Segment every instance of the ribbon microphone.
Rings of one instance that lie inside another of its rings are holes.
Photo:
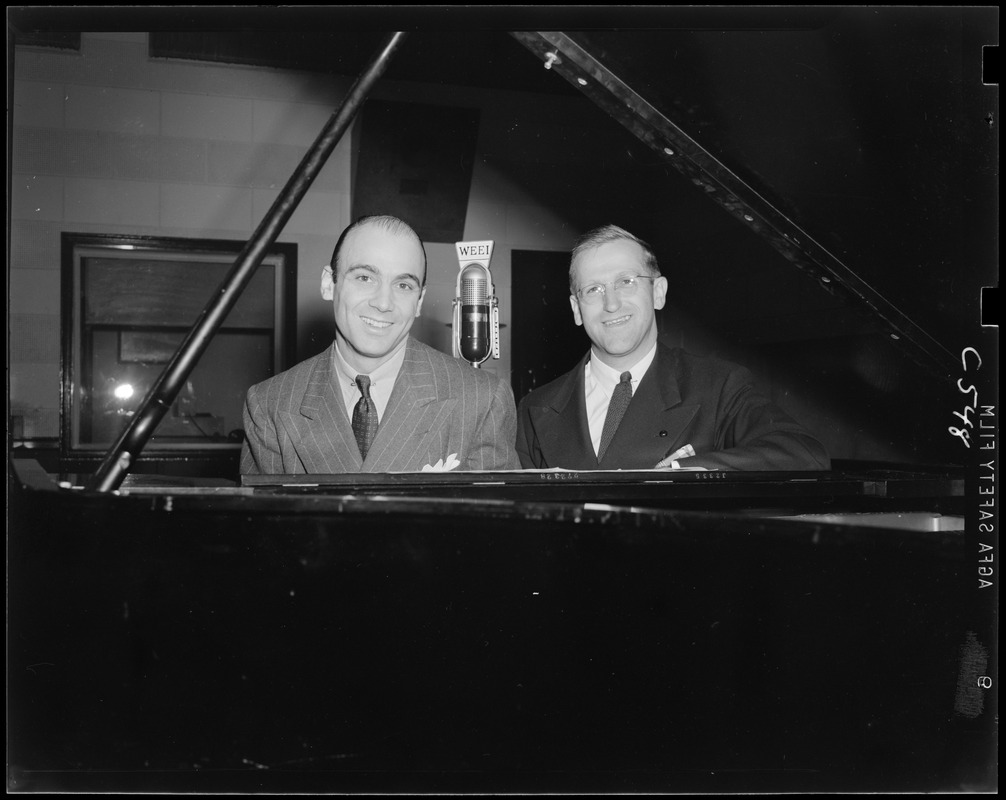
[[[452,337],[454,357],[462,358],[473,366],[478,367],[491,356],[496,359],[500,359],[499,340],[499,310],[489,266],[493,249],[493,241],[456,242],[459,269],[453,311]]]

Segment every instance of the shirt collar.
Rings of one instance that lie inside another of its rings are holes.
[[[405,360],[407,337],[391,358],[375,370],[369,373],[360,373],[353,369],[345,360],[341,353],[337,341],[334,347],[334,368],[340,382],[347,381],[355,387],[356,375],[367,374],[371,379],[371,386],[387,383],[393,384]]]
[[[632,385],[636,387],[654,360],[656,352],[656,341],[644,356],[627,369],[616,370],[599,359],[592,347],[589,361],[590,373],[593,378],[606,395],[610,395],[615,385],[619,383],[622,372],[629,371],[632,375]]]

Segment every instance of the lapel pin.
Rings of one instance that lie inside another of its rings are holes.
[[[660,430],[658,436],[661,437],[666,437],[668,434],[666,430]]]

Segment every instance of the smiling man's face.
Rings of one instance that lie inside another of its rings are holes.
[[[338,264],[331,265],[337,274],[326,268],[322,277],[322,297],[333,302],[337,341],[340,352],[349,365],[360,372],[368,374],[391,358],[404,344],[412,325],[420,313],[424,296],[425,258],[420,244],[409,235],[391,232],[377,225],[364,225],[350,232],[342,244]]]
[[[664,307],[668,282],[664,276],[641,280],[635,295],[623,296],[614,290],[612,284],[620,278],[649,274],[643,250],[635,241],[620,239],[602,244],[578,255],[573,265],[576,289],[595,284],[605,285],[605,293],[602,302],[586,303],[573,294],[570,299],[575,323],[583,326],[593,345],[593,350],[603,362],[615,369],[621,370],[631,367],[647,352],[657,339],[656,310]]]

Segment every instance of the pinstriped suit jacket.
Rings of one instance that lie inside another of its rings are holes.
[[[248,390],[244,411],[245,439],[241,459],[241,474],[318,474],[419,471],[456,452],[460,471],[520,469],[515,450],[516,414],[512,389],[493,374],[473,368],[409,337],[405,358],[367,458],[362,460],[352,429],[349,413],[332,375],[333,344],[324,352]]]

